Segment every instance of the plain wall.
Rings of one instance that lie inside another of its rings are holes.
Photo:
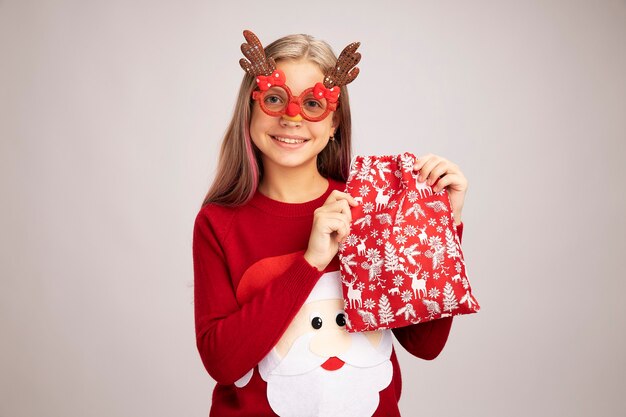
[[[220,142],[233,108],[242,73],[239,63],[243,28],[255,31],[264,44],[288,33],[308,33],[328,41],[338,53],[350,41],[361,40],[361,74],[350,87],[356,154],[437,153],[460,165],[470,183],[464,210],[464,247],[470,280],[483,311],[456,319],[445,351],[433,362],[420,361],[398,348],[404,380],[401,408],[404,416],[618,416],[625,412],[626,288],[624,274],[626,118],[626,1],[347,1],[279,2],[0,0],[0,417],[207,416],[213,383],[203,367],[195,347],[191,242],[193,221],[213,176]]]

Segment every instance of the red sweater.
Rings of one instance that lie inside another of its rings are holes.
[[[308,263],[301,253],[287,270],[268,284],[264,291],[241,305],[236,298],[236,291],[242,275],[251,266],[262,259],[302,251],[307,248],[314,210],[322,205],[333,189],[344,190],[345,184],[330,179],[329,188],[321,197],[306,203],[290,204],[272,200],[257,192],[247,205],[231,208],[208,204],[201,209],[196,218],[193,239],[195,317],[197,345],[203,363],[209,373],[217,382],[213,395],[210,416],[275,416],[266,397],[266,384],[255,367],[270,352],[303,304],[322,273]],[[451,327],[452,317],[393,330],[394,335],[403,347],[412,354],[423,359],[434,359],[444,347]],[[401,388],[401,376],[396,354],[392,352],[393,377],[389,386],[380,392],[380,401],[375,416],[399,416],[398,404]],[[233,384],[252,369],[256,369],[249,383],[242,389]],[[463,228],[461,224],[457,229],[460,236]]]

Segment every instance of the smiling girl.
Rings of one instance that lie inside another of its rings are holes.
[[[373,402],[360,401],[354,384],[340,378],[353,364],[332,365],[308,376],[297,402],[285,390],[299,384],[305,371],[290,374],[277,393],[272,386],[272,371],[280,369],[281,354],[287,355],[289,348],[275,348],[285,333],[292,334],[294,319],[309,301],[321,302],[333,274],[338,270],[336,259],[339,244],[350,234],[351,210],[358,203],[344,191],[351,158],[351,128],[350,109],[346,85],[358,76],[358,42],[347,46],[338,59],[326,43],[306,35],[286,36],[263,48],[254,34],[245,30],[246,43],[241,46],[245,57],[239,62],[245,71],[233,117],[223,140],[216,177],[195,220],[193,248],[195,283],[195,313],[197,346],[206,369],[217,382],[212,399],[210,416],[272,416],[279,415],[344,416],[399,416],[398,404],[401,388],[400,368],[393,348],[386,353],[390,371],[384,378],[376,373],[378,379],[358,378],[360,385],[375,387]],[[336,351],[329,340],[318,353],[305,345],[306,354],[342,359],[345,350],[351,350],[349,358],[380,354],[385,340],[391,340],[391,333],[411,354],[424,359],[434,359],[445,346],[453,318],[443,319],[370,335],[359,344],[342,340]],[[462,232],[461,213],[468,182],[458,167],[445,159],[430,154],[419,158],[413,169],[437,191],[445,188],[449,194],[458,233]],[[297,334],[307,338],[324,329],[321,318],[315,316],[308,326],[300,327]],[[243,295],[244,278],[258,288],[252,295]],[[337,338],[345,331],[341,312],[336,316]],[[362,353],[352,351],[362,346]]]

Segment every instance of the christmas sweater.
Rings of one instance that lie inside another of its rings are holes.
[[[345,320],[341,311],[346,304],[327,289],[334,286],[339,273],[336,261],[323,272],[312,266],[304,258],[311,230],[314,210],[323,205],[332,190],[345,191],[345,184],[329,179],[328,190],[318,198],[304,203],[292,204],[275,201],[257,192],[249,203],[234,208],[210,204],[203,206],[195,220],[193,239],[194,283],[194,306],[197,347],[206,370],[217,383],[213,391],[210,416],[257,416],[354,415],[399,416],[398,404],[402,386],[399,364],[391,342],[392,333],[400,344],[414,356],[428,360],[434,359],[444,347],[451,327],[451,317],[391,330],[350,334],[353,339],[346,339]],[[240,295],[244,277],[259,289],[244,296]],[[255,277],[272,275],[267,283],[255,283]],[[462,224],[456,229],[461,237]]]

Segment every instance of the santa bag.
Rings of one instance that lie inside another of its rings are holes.
[[[418,173],[412,172],[416,157],[409,153],[392,156],[357,156],[352,162],[346,189],[360,204],[352,208],[352,231],[339,250],[341,277],[348,324],[347,329],[352,332],[401,327],[445,317],[478,312],[479,306],[471,292],[459,239],[457,235],[447,190],[436,193],[424,182],[418,183]]]

